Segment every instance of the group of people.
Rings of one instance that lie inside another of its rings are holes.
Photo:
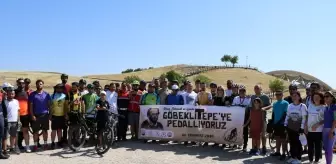
[[[30,87],[30,79],[17,78],[17,88],[5,82],[2,88],[0,111],[0,145],[1,149],[0,158],[7,159],[9,155],[7,147],[7,136],[10,144],[9,151],[19,154],[21,149],[31,153],[29,138],[29,128],[32,127],[34,144],[33,151],[37,151],[41,147],[46,149],[64,146],[67,142],[67,135],[68,126],[77,122],[74,113],[83,113],[88,124],[96,121],[98,133],[104,129],[108,118],[106,110],[121,115],[124,119],[119,119],[117,127],[117,141],[125,141],[127,131],[130,126],[131,140],[138,140],[140,105],[204,105],[227,106],[244,106],[245,110],[244,131],[243,129],[244,142],[241,149],[246,152],[249,137],[252,138],[252,148],[249,153],[253,155],[266,154],[266,133],[274,133],[276,140],[276,151],[270,156],[279,156],[281,160],[285,160],[288,142],[290,146],[290,154],[288,163],[301,163],[301,156],[308,148],[309,161],[318,163],[322,156],[322,147],[324,147],[327,164],[331,164],[333,151],[333,146],[335,142],[336,114],[335,95],[331,92],[320,92],[321,86],[317,83],[311,83],[307,90],[307,97],[303,100],[295,85],[289,85],[290,96],[283,98],[283,90],[276,91],[276,102],[272,103],[269,97],[262,93],[261,85],[254,86],[254,95],[248,96],[244,85],[235,84],[232,80],[228,80],[225,88],[214,83],[210,83],[210,91],[207,91],[207,84],[197,79],[194,84],[188,81],[181,83],[176,80],[154,78],[152,82],[148,84],[144,81],[134,81],[130,83],[111,83],[102,87],[98,80],[89,85],[84,79],[68,84],[68,75],[62,73],[61,78],[62,82],[54,87],[54,93],[50,94],[43,89],[44,81],[37,79],[35,92]],[[303,134],[307,135],[308,147],[303,147],[300,140]],[[272,120],[267,123],[266,111],[272,109]],[[47,145],[49,125],[51,121],[51,145]],[[223,144],[222,147],[240,148],[240,145],[227,145]],[[40,143],[39,132],[42,131],[43,147]],[[58,142],[54,143],[57,135]],[[21,144],[25,140],[25,147]],[[219,146],[216,142],[213,146]],[[209,144],[204,142],[204,146]],[[282,154],[280,150],[282,146]]]

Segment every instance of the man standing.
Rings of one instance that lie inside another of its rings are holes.
[[[206,91],[206,84],[203,82],[201,82],[200,89],[201,89],[199,93],[198,92],[197,100],[197,104],[200,105],[212,105],[212,97],[211,93]]]
[[[231,96],[232,92],[233,82],[232,80],[227,80],[227,90],[225,90],[225,96]]]
[[[186,88],[187,89],[185,94],[183,95],[184,99],[184,104],[187,105],[196,105],[197,98],[197,94],[194,90],[193,92],[193,84],[189,83]]]
[[[72,88],[68,83],[67,85],[68,79],[68,75],[66,74],[62,74],[61,76],[61,80],[64,87],[63,92],[68,98],[69,96],[69,94]],[[68,127],[66,123],[64,127],[63,126],[62,141],[60,143],[65,144],[69,143],[67,141],[67,137]],[[66,111],[69,109],[65,109]]]
[[[159,91],[158,90],[158,94],[160,98],[160,105],[166,105],[166,100],[167,96],[172,92],[168,89],[168,79],[166,78],[164,79],[163,79],[159,82],[161,82],[160,85],[161,87]]]
[[[21,132],[18,133],[18,145],[19,149],[24,149],[22,145],[22,141],[24,138],[26,147],[25,148],[26,152],[31,152],[29,145],[29,132],[28,130],[30,122],[29,107],[28,99],[30,92],[25,91],[25,83],[23,79],[21,78],[20,77],[17,81],[17,88],[15,91],[15,99],[17,99],[19,103],[20,109],[20,120],[22,128]]]
[[[33,92],[29,95],[29,106],[32,123],[33,134],[34,140],[34,151],[37,151],[38,147],[38,143],[39,135],[38,133],[41,127],[43,133],[44,147],[44,149],[47,149],[48,147],[47,143],[49,126],[49,113],[51,105],[51,96],[45,91],[43,89],[44,82],[41,80],[37,80],[36,83],[36,88],[37,90]]]
[[[116,92],[116,88],[114,83],[110,83],[109,88],[109,89],[106,93],[106,100],[108,101],[110,108],[110,110],[109,108],[110,112],[115,113],[117,114],[118,112],[117,99],[118,101],[118,93]]]
[[[292,97],[291,97],[293,93],[297,91],[297,85],[293,84],[290,84],[288,90],[289,88],[289,93],[291,94],[283,99],[289,103],[289,104],[293,103]]]
[[[118,137],[118,141],[122,141],[120,140],[126,141],[126,136],[128,125],[128,114],[129,98],[129,93],[127,90],[126,84],[124,81],[121,85],[121,89],[118,93],[118,97],[117,101],[118,107],[118,113],[124,117],[123,119],[119,119],[117,133]]]
[[[4,100],[3,94],[1,92],[0,97],[0,159],[8,159],[9,157],[9,155],[7,153],[3,152],[3,143],[6,144],[8,144],[3,142],[5,140],[6,140],[7,135],[7,131],[4,130],[7,129],[5,123],[7,120],[7,112],[5,104],[3,100]],[[5,93],[5,89],[4,87],[2,88],[4,91]]]
[[[86,88],[86,84],[87,84],[86,80],[82,79],[80,79],[79,82],[79,91],[81,96],[85,95],[85,94],[89,93],[87,89]]]
[[[216,96],[217,90],[217,84],[216,83],[212,83],[210,84],[211,94],[213,98]]]
[[[262,110],[264,111],[263,126],[261,137],[262,137],[262,153],[265,154],[266,154],[267,151],[266,146],[266,132],[267,120],[266,122],[267,115],[266,117],[267,112],[266,111],[272,108],[272,105],[270,103],[270,98],[266,95],[262,93],[262,89],[261,85],[255,85],[254,89],[255,95],[252,95],[251,98],[251,102],[253,102],[256,98],[260,98],[263,104]],[[250,103],[250,107],[252,107],[252,103]]]
[[[153,81],[155,88],[154,86],[155,90],[155,93],[158,94],[160,87],[160,82],[158,78],[154,78]]]
[[[277,100],[274,104],[273,102],[273,107],[272,116],[274,133],[276,141],[276,152],[270,155],[273,156],[280,156],[280,160],[285,160],[286,158],[287,148],[287,144],[285,131],[284,122],[286,117],[287,109],[289,104],[287,101],[283,100],[283,93],[280,89],[279,91],[276,91],[275,95]],[[282,154],[281,156],[280,150],[282,146]]]
[[[178,94],[179,89],[177,85],[174,85],[170,88],[172,88],[172,93],[171,93],[167,96],[165,100],[167,102],[164,104],[169,105],[184,105],[184,100],[182,95],[178,95],[177,92]]]
[[[140,105],[139,107],[141,97],[143,93],[143,91],[139,90],[139,85],[140,85],[139,81],[134,81],[132,84],[133,91],[131,91],[130,96],[130,100],[128,110],[128,122],[131,128],[131,135],[132,135],[131,139],[133,140],[137,140],[138,138],[139,121],[140,111]]]
[[[142,91],[146,91],[146,82],[143,80],[140,81],[139,90]]]
[[[195,87],[194,91],[195,93],[199,93],[200,91],[200,84],[201,82],[198,78],[195,82]]]

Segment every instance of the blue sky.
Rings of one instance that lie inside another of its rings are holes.
[[[267,0],[259,1],[233,0],[128,0],[117,1],[109,0],[47,0],[1,0],[0,5],[0,55],[2,59],[0,70],[30,70],[64,72],[75,75],[118,73],[127,68],[133,68],[154,66],[155,67],[176,64],[206,64],[217,65],[222,64],[219,59],[224,54],[239,55],[239,64],[246,64],[246,56],[248,56],[248,64],[255,66],[266,72],[274,70],[285,69],[297,70],[316,76],[336,88],[336,79],[333,70],[336,48],[336,1],[296,0]]]

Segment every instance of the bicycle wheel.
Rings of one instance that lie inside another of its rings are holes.
[[[268,137],[269,145],[272,150],[276,148],[276,140],[274,138],[274,134],[272,133],[273,134],[269,134],[269,139]]]
[[[79,125],[73,125],[69,127],[68,134],[68,144],[70,149],[74,151],[77,151],[82,148],[85,143],[87,132],[85,128],[83,126]]]
[[[96,144],[95,149],[98,155],[102,155],[106,153],[110,148],[114,140],[114,131],[111,127],[107,127],[102,133],[102,143],[100,147],[99,144],[100,146],[99,141],[99,137],[97,137],[97,141]]]

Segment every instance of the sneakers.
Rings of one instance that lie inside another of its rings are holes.
[[[281,156],[281,153],[279,152],[274,152],[276,153],[271,153],[270,156],[276,157]]]
[[[257,150],[253,149],[250,149],[249,154],[250,155],[254,155],[255,154]]]
[[[31,151],[30,147],[28,146],[27,145],[25,149],[26,153],[30,153]]]
[[[38,146],[34,145],[33,147],[33,151],[36,152],[38,151]]]
[[[5,153],[0,152],[0,159],[8,159],[10,156],[7,154],[3,154]]]
[[[48,150],[48,144],[44,144],[43,147],[44,150]]]

